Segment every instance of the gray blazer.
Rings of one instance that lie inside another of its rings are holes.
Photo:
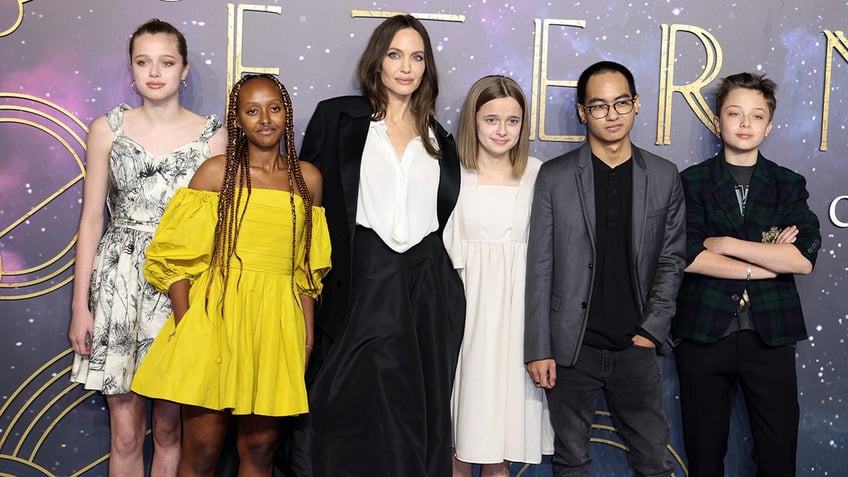
[[[596,230],[595,193],[590,149],[587,142],[582,147],[546,162],[542,166],[537,178],[531,212],[527,262],[525,348],[525,362],[553,358],[559,365],[570,367],[576,363],[586,328],[594,280]],[[642,314],[641,328],[663,345],[660,352],[668,352],[670,322],[676,311],[676,297],[682,278],[685,265],[685,201],[677,166],[660,157],[633,146],[632,257],[631,272],[638,291],[639,307]]]

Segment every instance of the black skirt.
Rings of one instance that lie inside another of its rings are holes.
[[[452,266],[438,234],[432,233],[404,254],[393,251],[370,229],[357,227],[353,245],[351,307],[345,330],[333,347],[309,390],[312,464],[314,477],[369,476],[445,477],[451,475],[450,395],[464,326],[465,300],[461,280]]]

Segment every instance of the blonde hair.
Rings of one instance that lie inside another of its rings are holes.
[[[481,78],[473,84],[466,97],[460,117],[457,139],[457,149],[460,161],[466,168],[477,170],[477,160],[478,146],[476,122],[476,115],[482,107],[491,100],[510,97],[516,100],[520,106],[522,111],[521,126],[517,143],[510,151],[510,159],[513,175],[517,177],[522,176],[527,165],[529,153],[529,131],[527,107],[524,92],[518,83],[511,78],[499,75],[492,75]]]

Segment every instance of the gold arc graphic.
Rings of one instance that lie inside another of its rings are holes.
[[[24,11],[23,4],[28,2],[32,0],[17,0],[18,10],[15,22],[7,29],[0,32],[0,37],[6,36],[13,32],[21,25],[23,18]]]
[[[81,173],[60,187],[57,191],[47,197],[5,228],[0,231],[0,237],[4,236],[13,229],[31,217],[51,201],[84,178],[84,173]],[[4,118],[0,118],[0,124],[5,123],[16,123],[30,126],[40,130],[48,134],[61,143],[67,149],[71,151],[78,163],[82,166],[82,163],[76,153],[64,139],[56,133],[37,123],[28,120]],[[35,267],[25,270],[10,272],[3,272],[7,275],[18,274],[24,274],[41,269],[42,267]],[[1,106],[0,109],[5,109]]]
[[[10,92],[0,92],[0,98],[11,98],[29,101],[49,107],[61,114],[55,114],[30,107],[17,105],[0,105],[0,111],[12,111],[31,115],[45,120],[61,129],[72,138],[73,145],[60,135],[60,131],[51,129],[49,124],[41,124],[28,119],[18,118],[0,118],[0,123],[13,123],[32,127],[47,134],[60,143],[72,156],[80,172],[39,203],[33,206],[19,218],[0,230],[0,238],[41,210],[54,200],[84,179],[85,167],[82,159],[75,148],[78,144],[81,151],[85,151],[85,140],[71,127],[76,126],[87,135],[88,131],[86,125],[67,109],[51,101],[30,95]],[[9,271],[2,268],[3,263],[0,258],[0,279],[4,276],[19,276],[33,273],[54,265],[67,255],[75,245],[78,238],[76,232],[69,242],[54,256],[33,267],[20,270]],[[20,289],[49,281],[66,272],[73,266],[74,259],[70,258],[68,262],[44,276],[22,282],[0,283],[0,289]],[[45,295],[66,285],[72,281],[73,277],[69,276],[45,289],[16,295],[0,296],[0,301],[17,300]]]
[[[0,416],[3,416],[11,405],[24,390],[27,387],[41,374],[60,360],[72,353],[72,348],[69,348],[46,362],[19,385],[17,389],[7,398],[5,403],[0,409]],[[2,448],[8,436],[9,432],[5,432],[0,438],[0,448]],[[25,411],[19,411],[14,418],[15,422]],[[7,431],[13,427],[12,423],[6,426]]]
[[[13,456],[18,456],[21,452],[22,446],[41,419],[55,404],[78,385],[75,383],[70,383],[65,389],[58,393],[42,407],[42,409],[33,416],[25,430],[20,436],[19,441],[13,452]],[[48,383],[51,385],[56,382],[59,378],[68,376],[72,368],[68,367]],[[39,450],[35,447],[29,459],[32,460],[32,456]],[[45,436],[44,433],[38,442],[42,441]]]
[[[0,456],[0,461],[7,460],[24,464],[28,467],[33,468],[39,471],[46,476],[53,477],[52,473],[43,467],[35,463],[19,458],[1,455]],[[5,477],[20,477],[22,476],[12,475],[13,474],[0,473],[0,476]]]
[[[36,442],[27,459],[18,455],[35,426],[47,412],[57,404],[60,399],[65,397],[81,385],[74,383],[65,388],[55,396],[37,412],[23,433],[19,437],[12,455],[0,454],[0,461],[7,460],[23,464],[39,471],[48,476],[54,475],[35,462],[35,457],[50,434],[66,415],[78,406],[96,394],[96,391],[86,391],[62,410],[46,428]],[[30,396],[12,418],[0,439],[0,447],[4,446],[11,431],[31,409],[33,402],[44,395],[50,387],[70,373],[71,368],[67,367],[55,373]],[[36,379],[54,373],[49,369],[73,353],[72,348],[68,348],[46,362],[36,370],[16,388],[0,409],[0,416],[4,416],[17,398],[22,397],[27,387],[33,384]],[[109,456],[108,452],[70,475],[80,476],[107,460]],[[0,472],[0,477],[8,475]]]
[[[87,391],[63,410],[61,413],[59,413],[51,424],[47,426],[31,452],[29,459],[33,461],[38,451],[45,440],[56,426],[66,415],[80,404],[96,394],[96,391]],[[66,392],[71,390],[79,386],[78,384],[73,384],[67,388]]]

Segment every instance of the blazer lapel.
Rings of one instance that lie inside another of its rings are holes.
[[[339,139],[339,167],[344,197],[348,228],[351,236],[353,236],[356,220],[361,161],[370,123],[370,106],[365,115],[353,115],[343,114],[341,119]]]
[[[439,160],[440,172],[440,176],[437,197],[437,215],[439,223],[438,233],[441,234],[443,229],[453,210],[457,201],[460,189],[460,169],[454,141],[452,136],[448,133],[436,122],[432,126],[434,129],[441,155]]]
[[[596,219],[595,196],[595,189],[591,150],[587,142],[580,148],[577,169],[575,173],[575,178],[582,210],[588,233],[590,237],[593,250],[594,251],[596,244]]]
[[[746,231],[754,236],[746,236],[750,240],[761,241],[766,233],[768,233],[771,227],[781,228],[783,224],[775,223],[772,214],[776,211],[777,203],[776,194],[778,189],[774,184],[777,171],[772,166],[762,155],[758,155],[757,163],[751,178],[745,215]]]
[[[738,202],[735,191],[735,183],[725,164],[725,159],[722,152],[711,166],[711,173],[713,180],[713,186],[712,193],[717,203],[726,216],[726,220],[733,228],[739,237],[744,236],[742,226],[743,226],[744,218],[740,211]]]
[[[632,145],[632,200],[631,220],[632,222],[632,254],[634,263],[638,263],[639,257],[639,252],[642,250],[645,227],[648,211],[648,176],[646,162],[642,156],[640,150],[634,145]]]

